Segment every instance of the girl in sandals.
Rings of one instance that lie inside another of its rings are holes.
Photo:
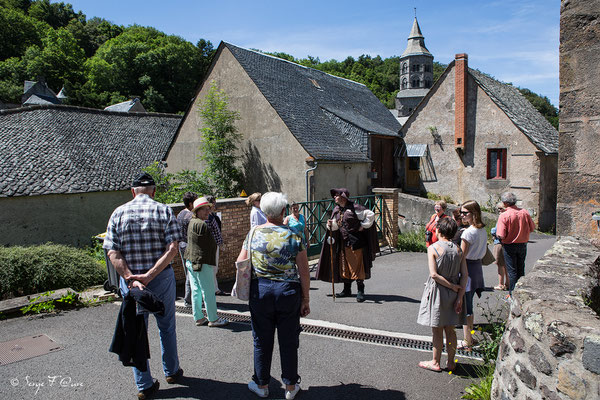
[[[456,350],[457,341],[455,326],[465,324],[465,312],[463,306],[463,300],[468,277],[467,266],[460,247],[451,241],[458,228],[455,220],[448,218],[443,218],[438,221],[436,231],[439,240],[427,248],[428,257],[429,275],[422,297],[417,322],[422,325],[431,327],[433,339],[433,360],[419,362],[419,367],[437,372],[441,372],[440,360],[443,347],[443,335],[446,334],[446,347],[448,358],[446,368],[450,371],[454,370],[455,366],[454,358]]]

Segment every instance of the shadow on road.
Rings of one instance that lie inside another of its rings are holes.
[[[155,398],[168,399],[181,398],[204,399],[257,399],[255,395],[249,391],[246,383],[231,383],[193,377],[183,377],[177,385],[172,385],[163,384]],[[299,396],[302,399],[329,399],[338,400],[356,399],[385,400],[389,399],[402,400],[406,398],[403,392],[395,390],[382,390],[353,383],[349,384],[340,383],[339,385],[329,386],[316,386],[304,387]],[[273,378],[269,387],[270,393],[269,398],[279,399],[284,397],[283,383]]]

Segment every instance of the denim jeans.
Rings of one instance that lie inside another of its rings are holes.
[[[194,271],[192,261],[186,260],[186,267],[189,278],[192,291],[191,299],[193,316],[196,321],[205,317],[202,311],[202,303],[204,302],[206,309],[206,313],[209,321],[215,321],[218,319],[214,283],[214,272],[213,267],[207,264],[202,264],[202,269],[198,271]]]
[[[298,354],[300,327],[301,285],[296,282],[289,282],[275,281],[264,278],[252,279],[250,290],[250,296],[249,303],[251,315],[251,321],[254,340],[254,374],[252,378],[258,385],[269,385],[275,331],[277,328],[282,375],[282,381],[287,385],[293,385],[299,382],[298,367]]]
[[[509,292],[511,295],[519,278],[525,275],[525,261],[527,253],[527,243],[516,243],[514,244],[503,244],[503,253],[505,260],[506,267],[509,277]]]
[[[160,298],[163,302],[165,307],[165,311],[163,316],[155,314],[160,336],[163,369],[165,376],[170,376],[175,374],[179,369],[179,364],[177,348],[175,308],[175,302],[176,296],[174,271],[171,267],[167,267],[147,285],[147,288]],[[147,389],[153,385],[153,380],[148,362],[146,373],[132,367],[138,391]],[[128,288],[122,276],[120,282],[121,291],[124,297],[128,292]],[[146,326],[148,323],[148,313],[145,316]]]
[[[185,281],[184,302],[187,305],[191,304],[191,289],[189,277],[189,274],[186,267],[186,260],[184,259],[184,255],[186,247],[187,247],[187,243],[181,242],[179,244],[179,252],[183,267],[186,279]],[[182,248],[182,245],[186,245],[184,246]]]

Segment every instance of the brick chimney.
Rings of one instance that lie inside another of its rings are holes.
[[[465,53],[455,54],[455,149],[464,151],[467,129],[467,93],[468,71],[468,55]]]

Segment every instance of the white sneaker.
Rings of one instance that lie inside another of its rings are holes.
[[[226,325],[230,322],[226,319],[222,318],[218,318],[218,319],[214,321],[210,321],[208,324],[209,327],[221,327]]]
[[[299,385],[300,384],[295,384],[295,386],[294,390],[291,391],[285,390],[285,399],[288,400],[293,400],[298,393],[301,389]]]
[[[262,398],[265,398],[269,396],[269,391],[268,387],[266,388],[260,388],[254,381],[250,381],[248,384],[248,389],[254,393],[258,396]],[[286,394],[287,396],[287,391]]]

